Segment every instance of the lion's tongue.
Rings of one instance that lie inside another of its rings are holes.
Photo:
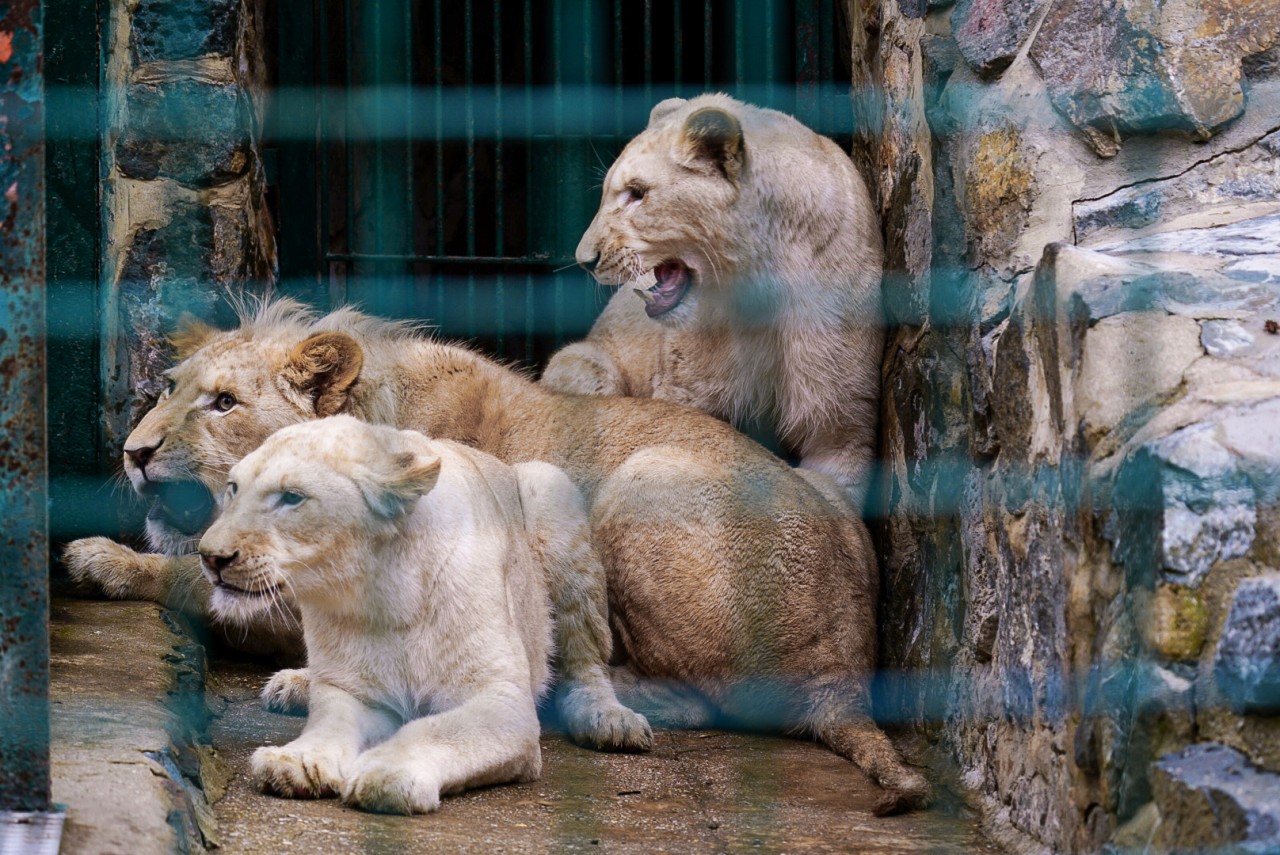
[[[687,268],[678,262],[667,262],[654,269],[652,275],[657,281],[648,289],[635,288],[636,293],[644,299],[646,315],[656,317],[669,311],[680,303],[688,287],[689,278]]]

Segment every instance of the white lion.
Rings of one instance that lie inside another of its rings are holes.
[[[832,476],[856,508],[863,504],[874,462],[883,336],[880,289],[882,254],[879,224],[866,186],[849,158],[837,145],[784,114],[711,93],[690,100],[666,99],[653,108],[647,128],[627,145],[604,179],[600,207],[577,247],[576,258],[601,284],[626,286],[614,295],[585,339],[554,354],[541,383],[564,392],[658,398],[683,403],[740,425],[758,418],[771,428],[784,448],[800,457],[800,466]]]
[[[381,812],[418,813],[435,810],[442,794],[489,784],[537,779],[541,768],[536,700],[548,683],[552,625],[546,580],[526,542],[519,481],[555,481],[565,475],[547,464],[530,463],[513,468],[484,453],[450,442],[340,416],[281,429],[231,470],[222,513],[199,542],[204,569],[214,587],[212,608],[226,618],[240,621],[261,611],[285,589],[302,612],[310,681],[310,713],[301,737],[284,746],[259,748],[252,757],[253,776],[262,790],[294,798],[338,794],[350,805]]]

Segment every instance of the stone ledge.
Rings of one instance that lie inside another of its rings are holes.
[[[208,802],[221,796],[220,761],[207,744],[207,718],[203,699],[204,652],[159,605],[137,602],[100,602],[55,598],[51,610],[51,755],[53,799],[67,810],[61,851],[67,855],[115,852],[145,853],[194,852],[216,844],[216,825]]]

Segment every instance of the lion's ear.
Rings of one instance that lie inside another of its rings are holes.
[[[407,451],[393,455],[386,470],[361,481],[361,489],[370,508],[377,514],[385,518],[393,518],[411,509],[418,499],[430,491],[438,481],[441,465],[441,456],[431,451],[421,450],[417,451]]]
[[[736,183],[742,167],[744,155],[742,128],[737,118],[724,110],[716,107],[706,107],[691,114],[686,121],[683,130],[682,145],[690,161],[708,163],[714,166],[732,182]]]
[[[686,99],[673,97],[661,101],[652,108],[649,118],[648,124],[651,128],[658,121],[688,103]]]
[[[179,318],[175,330],[169,337],[169,341],[174,351],[175,359],[179,361],[185,360],[209,342],[218,330],[187,312],[183,312]]]
[[[297,389],[311,396],[317,417],[325,417],[340,412],[346,404],[351,388],[358,378],[363,365],[363,351],[355,339],[343,333],[325,332],[311,336],[293,348],[282,372],[284,379]]]

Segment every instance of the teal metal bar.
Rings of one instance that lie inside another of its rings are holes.
[[[535,219],[532,202],[533,186],[532,182],[534,157],[532,94],[533,78],[533,52],[534,36],[532,18],[532,0],[523,0],[523,26],[524,42],[523,65],[524,95],[524,134],[526,193],[526,251],[531,254],[534,250]],[[535,283],[531,273],[524,276],[525,337],[525,354],[533,354],[535,326],[534,295]]]
[[[443,125],[444,119],[443,90],[443,47],[442,0],[435,0],[433,7],[434,41],[433,45],[434,71],[433,82],[435,98],[435,135],[434,139],[435,183],[436,254],[443,256],[448,252],[445,237],[445,214],[444,139]],[[446,311],[443,276],[438,272],[433,281],[435,304],[433,319],[437,324],[443,325]]]
[[[6,186],[0,200],[0,343],[0,488],[0,811],[41,812],[50,809],[49,642],[45,323],[44,92],[42,64],[43,12],[40,0],[16,0],[1,7],[0,30],[9,37],[0,70],[0,170]]]
[[[504,86],[502,58],[503,51],[502,32],[501,0],[493,0],[492,11],[494,31],[494,111],[495,125],[498,129],[495,139],[494,154],[495,168],[494,219],[494,254],[501,258],[506,250],[505,242],[504,203],[506,190],[505,177],[505,152],[502,128],[504,120],[503,90]],[[507,330],[505,277],[500,272],[495,283],[494,303],[495,307],[496,345],[499,358],[506,357],[506,334]]]

